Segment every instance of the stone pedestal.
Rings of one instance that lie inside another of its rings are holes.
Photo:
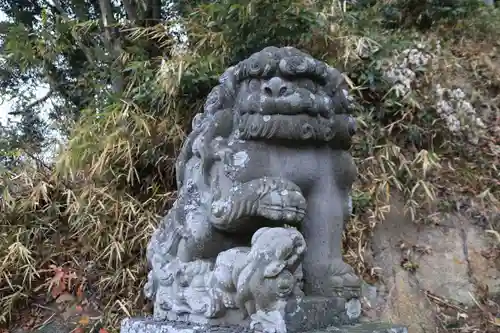
[[[218,326],[189,324],[180,322],[164,321],[156,321],[151,318],[127,318],[122,322],[121,333],[254,333],[254,331],[247,327],[235,325],[227,326]],[[336,327],[331,326],[321,330],[309,331],[312,333],[409,333],[406,327],[380,323],[360,323],[362,324],[347,325]],[[301,333],[307,332],[303,330]]]
[[[358,322],[361,310],[361,305],[358,299],[353,299],[347,302],[344,298],[336,297],[307,296],[288,300],[284,306],[282,317],[287,331],[287,333],[297,333],[322,329],[327,327],[354,324]],[[193,325],[210,326],[250,326],[251,322],[250,317],[243,318],[241,311],[228,311],[224,317],[220,318],[207,318],[203,316],[191,314],[186,314],[180,315],[170,312],[166,312],[158,313],[158,308],[155,313],[154,319],[165,318],[169,322],[175,322],[192,323]]]
[[[306,297],[288,301],[284,313],[284,317],[287,333],[298,333],[312,331],[333,326],[339,326],[357,323],[360,315],[361,307],[360,301],[356,299],[346,302],[344,298],[337,297],[333,298],[319,297]]]
[[[287,333],[304,333],[308,332],[315,333],[328,332],[351,333],[407,333],[407,328],[379,323],[359,323],[359,319],[361,310],[359,300],[353,299],[347,302],[341,297],[328,298],[324,297],[308,297],[289,300],[284,307],[283,315],[284,327]],[[152,318],[128,318],[123,321],[120,333],[241,333],[260,333],[260,329],[256,328],[252,329],[250,323],[250,318],[234,320],[229,316],[222,320],[191,316],[168,316],[170,320],[164,321]]]

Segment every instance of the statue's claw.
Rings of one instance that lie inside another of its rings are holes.
[[[226,308],[231,309],[237,308],[237,306],[232,295],[226,292],[224,294],[223,292],[222,298],[223,304]]]
[[[214,226],[221,229],[229,230],[236,229],[241,226],[241,222],[243,218],[254,217],[261,217],[275,221],[281,221],[288,224],[297,224],[301,222],[305,216],[306,210],[306,200],[297,185],[285,179],[269,177],[264,177],[236,186],[231,192],[231,196],[219,198],[212,203],[212,214],[211,221]]]
[[[285,221],[289,223],[299,223],[304,219],[306,211],[306,201],[299,188],[294,184],[286,182],[282,182],[276,186],[276,188],[268,192],[260,198],[258,204],[257,215],[263,217],[276,221]]]
[[[333,294],[340,297],[344,298],[347,300],[354,298],[359,298],[361,293],[361,280],[355,273],[352,267],[346,263],[341,259],[336,259],[331,265],[331,270],[330,281]]]

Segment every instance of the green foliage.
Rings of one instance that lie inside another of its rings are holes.
[[[212,41],[221,45],[209,45],[214,50],[220,50],[218,56],[223,56],[226,64],[232,64],[242,60],[250,54],[258,51],[268,45],[283,46],[294,45],[311,37],[312,33],[318,22],[318,3],[301,0],[293,0],[270,2],[264,0],[235,2],[226,0],[202,6],[199,10],[192,13],[189,18],[201,25],[209,28],[209,33],[215,37]],[[192,41],[199,44],[206,36],[202,36],[197,40]]]
[[[34,295],[50,291],[51,264],[77,273],[79,283],[102,298],[106,324],[114,324],[126,315],[139,313],[145,308],[141,288],[146,278],[145,247],[160,217],[175,198],[174,161],[193,114],[200,111],[207,95],[225,68],[268,45],[296,46],[342,69],[350,86],[360,131],[352,150],[360,173],[353,195],[355,214],[345,233],[345,257],[360,273],[373,275],[363,258],[367,235],[376,224],[383,221],[393,190],[403,195],[407,212],[420,223],[434,212],[436,200],[450,200],[455,195],[465,193],[474,195],[486,209],[498,204],[499,189],[495,147],[496,132],[491,128],[484,129],[475,145],[466,140],[471,124],[464,124],[462,132],[453,132],[437,111],[436,86],[449,84],[472,87],[466,92],[475,109],[488,108],[492,113],[483,115],[485,123],[492,124],[500,103],[494,92],[500,81],[495,65],[494,50],[480,51],[499,38],[498,31],[484,30],[485,22],[500,22],[498,12],[477,11],[482,22],[459,19],[463,13],[441,8],[436,15],[436,2],[420,2],[411,8],[400,0],[383,5],[401,9],[405,21],[432,16],[433,28],[425,33],[388,29],[385,7],[352,7],[344,12],[336,2],[296,0],[262,1],[200,1],[174,8],[182,15],[173,19],[172,9],[153,7],[131,11],[123,6],[112,6],[113,15],[119,18],[110,28],[105,26],[97,1],[72,1],[61,11],[42,2],[32,2],[31,15],[19,14],[11,4],[23,4],[18,0],[0,3],[13,21],[2,27],[2,92],[18,95],[22,100],[14,110],[24,117],[36,116],[43,104],[63,128],[67,141],[57,156],[54,166],[41,163],[33,141],[36,121],[27,119],[1,137],[0,161],[16,160],[16,168],[1,168],[0,234],[6,241],[0,244],[0,320],[6,320]],[[408,94],[402,94],[398,85],[387,77],[387,70],[401,65],[408,56],[402,53],[418,45],[425,44],[419,52],[433,55],[430,62],[411,69],[414,74]],[[41,80],[54,91],[49,99],[53,104],[32,103],[33,97],[23,93],[25,86]],[[469,31],[466,39],[458,33],[466,23]],[[181,34],[186,34],[187,44],[178,45]],[[456,21],[443,19],[455,14]]]
[[[11,170],[18,166],[18,160],[21,154],[20,149],[16,149],[13,145],[7,132],[6,134],[4,127],[0,127],[0,169],[7,169]]]
[[[452,24],[461,19],[474,16],[483,5],[482,1],[468,0],[425,0],[421,1],[415,0],[394,0],[392,1],[384,1],[380,2],[372,1],[365,1],[362,5],[370,7],[373,6],[375,10],[381,12],[385,27],[390,28],[416,28],[422,30],[427,30],[440,24]]]
[[[272,2],[262,0],[226,1],[207,2],[194,8],[186,18],[186,27],[188,31],[188,41],[196,53],[196,57],[192,59],[191,67],[185,71],[182,79],[181,88],[184,94],[188,95],[193,102],[202,99],[216,83],[219,75],[225,68],[242,60],[251,54],[269,45],[281,46],[294,45],[300,45],[311,38],[313,33],[318,27],[319,18],[318,14],[320,2],[310,2],[303,0],[287,0]]]

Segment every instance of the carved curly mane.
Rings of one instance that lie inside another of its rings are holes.
[[[243,132],[252,126],[251,116],[238,114],[235,109],[237,103],[236,98],[241,82],[248,79],[270,78],[274,76],[281,76],[289,78],[298,77],[305,77],[321,84],[325,92],[332,101],[332,114],[348,114],[349,104],[341,88],[344,83],[344,79],[341,73],[335,69],[299,50],[292,47],[279,48],[275,47],[267,47],[234,66],[228,68],[219,79],[219,84],[213,88],[207,97],[202,113],[197,114],[192,121],[192,131],[186,139],[182,147],[176,163],[177,187],[182,188],[185,174],[185,166],[188,160],[195,155],[202,160],[202,164],[207,163],[203,168],[208,168],[215,158],[209,148],[214,138],[218,136],[227,137],[237,131]],[[264,126],[260,126],[261,136],[270,138],[276,131],[268,126],[273,123],[269,122]],[[312,139],[327,141],[334,140],[335,132],[331,130],[331,135],[325,134],[325,138],[319,138],[320,134]],[[195,140],[201,137],[205,138],[197,148]],[[313,127],[321,126],[321,122],[326,123],[326,119],[314,119],[319,125]],[[288,129],[285,123],[275,122],[274,127],[281,125]],[[215,126],[215,124],[221,124],[221,119],[225,126]]]

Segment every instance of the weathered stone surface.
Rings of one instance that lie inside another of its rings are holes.
[[[395,196],[385,220],[378,225],[372,237],[371,243],[372,253],[367,259],[373,267],[377,267],[382,283],[377,286],[379,296],[368,306],[364,308],[365,320],[394,322],[407,326],[410,333],[420,333],[433,332],[436,326],[434,322],[435,318],[428,301],[412,275],[401,267],[402,253],[400,246],[404,242],[416,244],[418,233],[418,227],[403,214],[403,205]]]
[[[434,331],[436,326],[436,305],[429,300],[429,294],[464,308],[475,305],[471,295],[477,295],[476,287],[480,284],[488,286],[491,294],[497,294],[500,290],[498,280],[500,276],[498,256],[493,255],[496,250],[485,230],[484,225],[479,225],[469,216],[460,213],[443,215],[436,219],[436,224],[426,225],[416,224],[403,214],[403,206],[400,200],[394,195],[390,211],[385,220],[378,225],[371,240],[372,253],[366,259],[370,265],[377,268],[382,280],[376,287],[378,296],[373,295],[373,289],[365,288],[363,303],[363,320],[378,320],[396,322],[407,326],[410,333],[424,333]],[[403,269],[404,263],[410,263],[415,269]]]
[[[177,332],[246,331],[272,333],[300,333],[327,329],[339,332],[388,332],[401,332],[398,328],[358,326],[354,328],[332,328],[358,322],[361,314],[361,280],[342,259],[342,235],[345,222],[352,212],[351,188],[357,173],[352,157],[348,151],[355,131],[355,120],[350,114],[345,82],[339,71],[292,47],[268,47],[226,70],[207,98],[203,111],[194,118],[192,131],[184,143],[176,164],[178,198],[153,235],[147,250],[147,258],[151,267],[144,293],[154,302],[153,319],[125,320],[121,332]]]
[[[488,237],[484,229],[472,226],[468,226],[468,228],[464,229],[467,254],[467,259],[469,264],[470,274],[474,282],[487,287],[491,295],[496,295],[500,294],[500,257],[498,253],[498,249],[492,245],[490,239],[494,241],[499,241],[492,237]]]
[[[350,114],[343,76],[339,71],[292,47],[268,47],[227,69],[207,98],[203,111],[194,118],[192,131],[184,143],[176,163],[178,198],[153,235],[148,247],[147,256],[151,269],[145,289],[146,296],[154,301],[154,318],[202,324],[243,324],[267,330],[286,330],[290,300],[305,299],[295,312],[318,320],[300,323],[305,328],[312,329],[331,322],[355,321],[360,315],[359,297],[361,281],[352,268],[343,261],[341,248],[344,223],[352,209],[350,191],[357,172],[349,150],[355,130],[354,118]],[[332,300],[313,303],[303,295]]]
[[[470,293],[474,293],[474,286],[469,277],[468,257],[464,250],[463,230],[456,228],[445,228],[427,229],[419,234],[418,240],[420,244],[428,246],[432,252],[427,255],[423,255],[418,259],[418,268],[415,272],[415,277],[418,281],[421,289],[430,291],[434,294],[466,304],[471,302]]]
[[[156,321],[151,318],[133,318],[123,320],[120,333],[254,333],[248,327],[240,326],[221,326],[195,325],[186,323],[174,322]],[[401,326],[377,323],[365,323],[361,324],[336,327],[332,327],[322,330],[313,331],[310,333],[408,333],[407,329]],[[300,330],[294,333],[302,333]]]
[[[307,296],[288,300],[283,311],[283,323],[288,333],[293,332],[302,332],[323,329],[332,326],[339,326],[356,323],[359,319],[361,308],[360,300],[354,299],[347,301],[341,297],[329,297]],[[193,316],[192,314],[176,315],[170,314],[168,320],[172,321],[189,322],[194,324],[216,326],[239,325],[246,325],[250,326],[251,322],[250,318],[242,318],[240,312],[234,311],[221,318],[206,318],[202,316]]]
[[[338,327],[331,327],[326,330],[317,332],[314,333],[326,332],[325,333],[329,332],[342,333],[409,333],[406,327],[401,326],[382,323],[363,323],[361,324],[353,325]]]
[[[254,333],[248,326],[238,325],[210,325],[196,324],[184,322],[177,322],[158,320],[151,318],[126,318],[122,322],[120,333]]]
[[[294,300],[290,300],[285,308],[285,321],[288,332],[303,332],[323,329],[332,326],[340,326],[357,322],[360,315],[361,307],[359,300],[353,299],[347,303],[344,298],[338,297],[333,297],[329,298],[321,297],[307,297]]]
[[[458,214],[443,215],[441,224],[436,226],[428,226],[416,231],[415,245],[422,249],[429,249],[424,253],[413,255],[413,259],[418,266],[414,275],[420,289],[428,291],[450,301],[468,306],[475,304],[470,294],[475,295],[478,283],[488,286],[490,293],[495,294],[500,292],[500,273],[498,265],[493,258],[488,258],[489,251],[493,250],[485,230],[474,224],[472,220]]]

